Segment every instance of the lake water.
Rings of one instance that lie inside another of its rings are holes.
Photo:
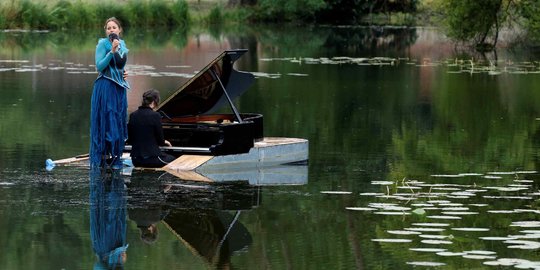
[[[136,172],[129,176],[92,174],[87,167],[71,166],[45,171],[44,160],[70,157],[88,152],[90,97],[96,73],[93,66],[94,50],[99,32],[71,33],[0,32],[0,248],[0,269],[88,269],[99,267],[94,250],[97,212],[116,218],[107,225],[125,231],[123,242],[129,244],[125,269],[399,269],[420,268],[461,269],[540,268],[540,198],[538,169],[540,162],[540,50],[507,47],[486,55],[470,54],[448,42],[437,29],[425,28],[262,28],[225,31],[126,31],[125,38],[130,50],[128,70],[132,89],[128,94],[130,112],[138,106],[142,92],[152,87],[161,91],[163,99],[222,51],[233,47],[250,49],[237,63],[236,69],[253,72],[257,78],[253,87],[235,102],[240,111],[263,113],[265,135],[309,139],[309,166],[285,167],[254,173],[254,177],[273,176],[280,179],[261,186],[244,181],[221,184],[208,184],[185,181],[161,172]],[[142,240],[139,226],[156,224],[158,238]]]

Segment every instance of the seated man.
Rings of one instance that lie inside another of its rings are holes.
[[[161,121],[161,115],[153,110],[158,106],[160,98],[158,90],[150,89],[143,94],[142,105],[135,111],[130,114],[128,125],[128,143],[132,144],[131,156],[133,165],[137,167],[162,167],[175,159],[175,157],[171,155],[162,152],[159,146],[171,146],[170,142],[164,139]]]

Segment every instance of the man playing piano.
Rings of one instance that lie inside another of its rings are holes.
[[[128,125],[128,143],[132,145],[131,154],[132,161],[134,166],[139,167],[159,168],[169,163],[176,158],[173,156],[162,152],[159,146],[171,146],[170,142],[164,139],[161,121],[161,115],[153,110],[158,106],[160,98],[159,92],[153,88],[143,93],[141,106],[135,111],[130,114]]]

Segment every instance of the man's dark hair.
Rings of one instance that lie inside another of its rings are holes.
[[[154,89],[147,90],[149,91],[144,92],[142,100],[142,106],[144,106],[149,107],[151,103],[155,101],[157,106],[158,103],[159,105],[160,97],[159,91],[158,91]]]

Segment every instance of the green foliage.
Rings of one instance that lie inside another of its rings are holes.
[[[49,24],[52,29],[65,29],[76,28],[91,27],[96,19],[94,9],[90,8],[89,6],[78,3],[73,4],[72,2],[65,0],[61,0],[55,4],[49,14],[51,20]]]
[[[448,28],[449,36],[457,40],[472,44],[476,46],[477,50],[488,50],[492,49],[496,46],[499,36],[500,30],[505,27],[516,28],[518,31],[523,30],[527,34],[537,40],[540,36],[540,2],[533,0],[514,1],[510,0],[481,0],[477,1],[457,0],[450,0],[448,1],[441,1],[440,10],[443,17],[443,21]]]
[[[323,0],[300,0],[296,1],[280,0],[260,0],[256,8],[257,19],[264,21],[282,22],[285,21],[314,21],[316,12],[324,8],[326,4]]]
[[[207,20],[209,24],[214,25],[220,24],[223,23],[224,17],[222,12],[222,8],[221,6],[217,6],[213,8],[212,9],[209,14]]]
[[[137,21],[136,24],[133,20],[132,24],[139,25],[149,25],[150,17],[151,16],[150,11],[147,7],[145,1],[141,0],[136,0],[128,3],[127,6],[129,13],[134,19],[135,17]]]
[[[452,37],[462,41],[473,40],[478,43],[485,40],[484,36],[489,35],[493,36],[498,29],[494,29],[495,25],[499,21],[498,14],[501,8],[501,0],[480,0],[476,1],[458,0],[449,0],[444,2],[443,7],[445,14],[446,22],[449,27],[449,35]]]
[[[191,18],[190,17],[189,8],[187,2],[183,0],[177,0],[172,4],[171,8],[172,12],[172,25],[178,26],[181,27],[186,27],[190,25]]]
[[[319,22],[336,24],[356,24],[362,22],[364,17],[380,14],[386,14],[403,12],[410,13],[415,12],[417,8],[417,0],[397,0],[391,1],[379,0],[375,1],[371,0],[325,0],[326,6],[317,13],[317,19]]]
[[[162,1],[150,1],[148,5],[149,7],[149,11],[151,20],[150,24],[153,26],[167,26],[172,25],[173,19],[173,15],[172,11],[167,4],[166,4]]]
[[[242,7],[231,9],[227,9],[220,5],[217,5],[211,9],[207,16],[203,17],[202,20],[205,26],[209,26],[214,29],[210,29],[211,32],[219,30],[218,27],[227,26],[231,26],[246,23],[244,22],[248,21],[253,18],[253,8],[242,8]]]
[[[525,21],[525,27],[528,31],[529,36],[534,40],[539,41],[540,39],[540,2],[533,0],[524,0],[520,2],[520,8],[519,10],[521,15]]]
[[[164,27],[184,27],[188,26],[190,22],[189,9],[185,0],[166,1],[162,0],[129,0],[123,3],[111,2],[96,2],[59,0],[48,6],[42,2],[38,2],[27,0],[14,0],[9,3],[5,3],[0,6],[0,28],[50,29],[54,30],[65,29],[78,29],[92,27],[96,25],[101,25],[108,17],[116,17],[121,21],[124,27],[134,26],[143,27],[153,26]]]
[[[45,6],[43,3],[34,3],[29,0],[23,0],[22,5],[22,11],[21,18],[26,28],[41,29],[45,29],[47,25],[47,21],[48,17],[46,13]]]

